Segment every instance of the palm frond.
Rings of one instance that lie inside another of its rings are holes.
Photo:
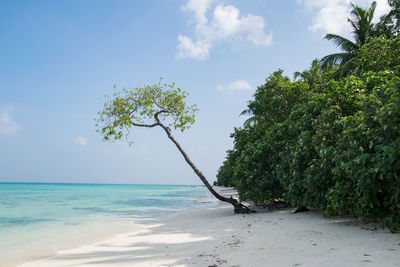
[[[355,20],[348,19],[349,23],[352,25],[353,29],[353,33],[357,43],[361,45],[363,45],[366,41],[370,31],[372,29],[373,25],[372,21],[376,7],[376,2],[374,1],[371,5],[368,10],[362,8],[358,6],[356,6],[352,4],[353,8],[352,12],[351,13],[355,16]]]
[[[359,26],[360,25],[357,25],[354,21],[349,18],[348,17],[348,22],[351,24],[353,29],[353,33],[355,33],[355,32]]]
[[[339,47],[343,50],[347,52],[353,51],[353,50],[357,49],[357,45],[353,42],[346,38],[339,35],[333,34],[326,34],[325,39],[332,41]]]
[[[248,115],[252,115],[253,113],[251,109],[247,109],[243,110],[240,114],[240,116]]]
[[[354,69],[354,63],[356,58],[354,57],[352,58],[350,58],[343,63],[340,67],[339,69],[340,71],[340,77],[343,77],[350,73],[351,70]]]
[[[326,56],[322,58],[320,62],[321,66],[322,69],[326,69],[334,65],[335,64],[340,64],[347,58],[348,58],[350,53],[335,53]]]
[[[352,9],[351,13],[354,17],[352,19],[348,18],[348,22],[352,25],[355,42],[353,42],[341,36],[334,34],[326,34],[325,39],[332,41],[346,53],[337,53],[326,56],[322,58],[320,63],[322,69],[327,69],[332,66],[339,65],[338,70],[334,72],[333,77],[339,78],[348,74],[354,66],[354,59],[358,51],[365,43],[370,33],[374,26],[372,22],[373,17],[376,7],[376,2],[375,0],[367,10],[351,3]]]
[[[339,68],[333,73],[330,76],[331,79],[335,79],[336,80],[340,78],[344,77],[350,73],[353,68],[354,70],[354,62],[356,58],[354,57],[350,58],[345,58],[339,66]]]
[[[251,127],[249,126],[253,126],[257,124],[259,120],[259,117],[258,116],[254,116],[249,118],[244,122],[244,126]]]
[[[367,12],[368,14],[369,22],[373,22],[372,21],[375,11],[377,4],[375,0],[371,5]]]
[[[300,77],[302,79],[304,79],[304,73],[300,72],[296,71],[298,72],[296,72],[293,74],[294,78],[294,80],[295,80]]]

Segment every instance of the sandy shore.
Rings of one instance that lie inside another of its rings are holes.
[[[61,252],[49,258],[26,263],[20,266],[26,267],[69,266],[207,266],[239,266],[244,267],[261,266],[400,266],[400,234],[392,234],[371,224],[364,224],[352,218],[341,218],[325,219],[317,212],[309,212],[293,214],[291,209],[270,212],[264,211],[248,215],[234,215],[231,206],[221,203],[217,206],[189,212],[156,224],[138,225],[138,230],[87,246]]]

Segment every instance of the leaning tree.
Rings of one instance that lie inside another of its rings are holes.
[[[228,198],[219,194],[214,190],[200,170],[194,164],[178,142],[173,136],[171,128],[183,131],[191,126],[195,120],[195,114],[198,110],[196,105],[186,105],[185,98],[189,94],[179,88],[175,88],[175,84],[164,84],[161,79],[157,84],[147,85],[133,89],[123,89],[115,94],[110,98],[107,96],[102,110],[97,114],[96,123],[97,131],[101,133],[105,141],[119,140],[125,137],[131,145],[132,142],[129,138],[129,130],[134,127],[140,127],[151,128],[160,127],[174,144],[180,152],[186,161],[208,189],[218,200],[232,204],[234,208],[234,213],[249,213],[253,211],[232,197]]]

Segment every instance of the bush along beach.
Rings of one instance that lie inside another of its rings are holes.
[[[217,185],[236,187],[242,200],[250,200],[257,204],[264,204],[279,199],[296,206],[305,206],[309,208],[321,210],[325,216],[352,215],[368,220],[372,219],[393,231],[400,231],[400,38],[399,34],[400,14],[400,5],[397,1],[389,1],[392,10],[375,24],[372,20],[376,3],[372,4],[368,10],[353,5],[352,17],[349,22],[353,28],[354,41],[332,34],[326,35],[326,39],[334,42],[342,51],[313,61],[310,68],[301,72],[296,72],[293,79],[285,76],[282,70],[278,70],[267,77],[265,83],[258,87],[246,110],[241,114],[249,116],[243,126],[235,129],[231,136],[234,142],[233,148],[227,152],[227,156],[217,175]]]

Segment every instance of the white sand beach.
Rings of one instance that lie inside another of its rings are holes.
[[[313,211],[293,214],[291,209],[271,211],[260,211],[254,214],[244,215],[233,214],[233,207],[220,202],[216,207],[206,208],[185,213],[158,223],[138,225],[138,230],[90,245],[57,253],[52,257],[26,263],[20,266],[26,267],[71,266],[216,266],[244,267],[281,266],[400,266],[400,234],[394,234],[373,224],[365,224],[353,218],[323,218],[319,212]]]

